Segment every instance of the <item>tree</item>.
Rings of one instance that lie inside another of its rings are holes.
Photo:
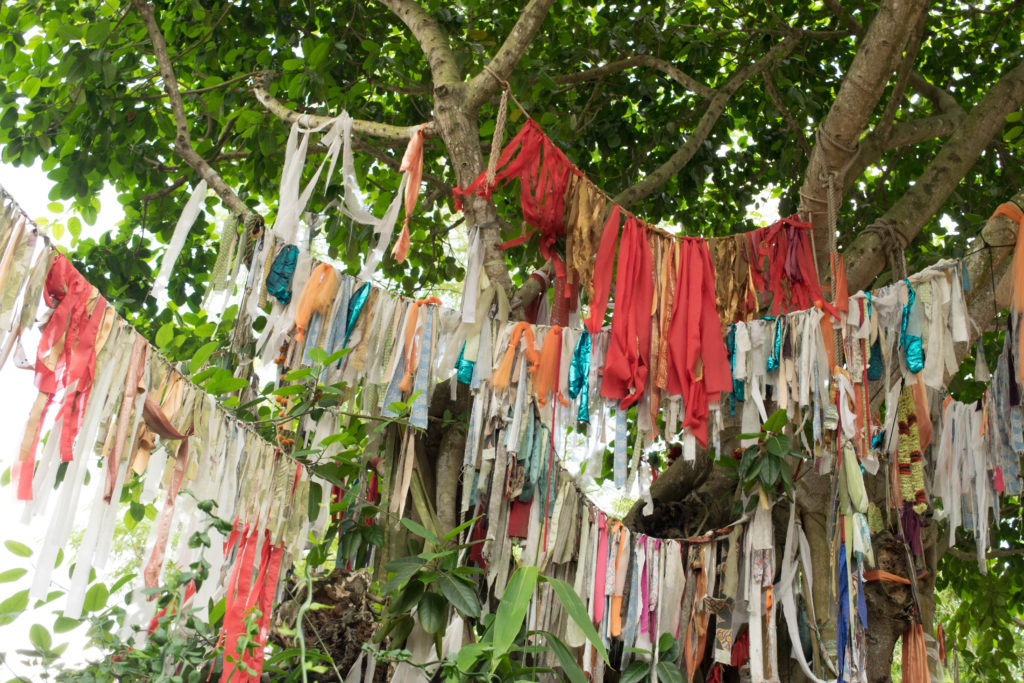
[[[463,218],[455,219],[445,200],[455,186],[464,187],[485,169],[501,92],[505,86],[577,165],[619,202],[653,223],[664,221],[689,234],[716,235],[750,229],[744,207],[762,191],[778,197],[782,215],[799,211],[813,221],[819,273],[826,277],[830,249],[845,254],[851,292],[891,280],[904,258],[910,272],[941,257],[965,255],[972,281],[971,312],[984,330],[997,310],[990,302],[1008,268],[1014,227],[1007,219],[984,220],[997,204],[1019,193],[1024,75],[1015,2],[979,8],[964,2],[933,7],[921,0],[714,7],[702,2],[581,6],[547,0],[449,5],[414,0],[304,5],[253,2],[242,6],[205,0],[168,3],[61,2],[45,7],[9,2],[0,12],[3,49],[0,130],[4,161],[25,164],[41,161],[55,185],[50,199],[70,202],[87,221],[96,214],[94,194],[105,181],[117,187],[127,218],[98,241],[79,240],[73,256],[81,269],[151,339],[162,326],[203,325],[202,291],[215,254],[212,228],[191,232],[163,311],[148,293],[160,244],[167,241],[188,187],[205,178],[225,209],[254,226],[273,214],[288,122],[319,122],[348,109],[364,160],[371,203],[378,215],[396,188],[400,150],[416,125],[427,121],[426,192],[413,224],[411,258],[403,265],[385,259],[381,274],[410,293],[461,280],[466,273],[455,249],[464,226],[479,226],[488,277],[505,291],[515,317],[542,292],[528,274],[544,265],[533,242],[502,252],[501,243],[519,234],[517,205],[510,196],[468,200]],[[691,472],[681,462],[668,470],[653,493],[661,505],[676,501],[705,504],[733,484],[718,473]],[[326,199],[317,195],[309,210],[327,213],[322,232],[330,255],[355,272],[370,240],[369,230],[325,209]],[[873,680],[884,680],[902,621],[872,642]],[[800,493],[811,504],[812,491],[828,489],[814,480]],[[818,557],[825,557],[824,535],[811,533]],[[706,525],[726,521],[728,511],[715,508]]]

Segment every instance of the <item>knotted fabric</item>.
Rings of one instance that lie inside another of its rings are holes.
[[[815,266],[809,233],[812,228],[810,223],[800,221],[794,217],[779,220],[771,226],[761,228],[746,234],[745,255],[750,267],[750,278],[757,292],[771,294],[773,315],[817,306],[838,317],[835,307],[825,302]],[[748,298],[746,309],[754,312],[759,308],[758,303]]]
[[[557,238],[564,235],[565,195],[571,175],[583,176],[581,172],[572,165],[564,154],[542,131],[534,119],[527,119],[522,128],[503,150],[497,164],[493,182],[489,183],[486,169],[466,189],[458,188],[454,190],[456,211],[463,209],[460,197],[473,194],[489,199],[494,190],[518,177],[521,185],[520,196],[524,221],[536,229],[502,245],[506,249],[523,243],[540,230],[540,250],[543,257],[552,260],[558,280],[564,281],[566,277],[565,261],[553,249]]]

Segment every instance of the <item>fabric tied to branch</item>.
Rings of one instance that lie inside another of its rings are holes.
[[[266,279],[267,292],[278,300],[281,304],[286,306],[290,303],[292,296],[291,285],[297,263],[299,250],[297,246],[290,244],[283,247],[281,251],[276,255]]]
[[[502,245],[507,248],[525,243],[535,232],[540,231],[540,251],[544,258],[552,260],[557,279],[564,282],[566,278],[565,261],[554,250],[556,239],[564,234],[565,195],[571,175],[582,176],[581,172],[572,165],[564,154],[541,130],[536,121],[528,118],[516,136],[505,146],[498,160],[493,180],[489,182],[487,169],[465,188],[455,188],[454,193],[456,210],[463,210],[461,197],[475,194],[489,200],[494,190],[518,178],[521,186],[520,197],[524,221],[536,229]]]
[[[568,394],[571,399],[579,399],[579,404],[577,410],[577,421],[590,423],[589,410],[589,386],[590,360],[592,348],[591,336],[589,330],[584,329],[581,333],[574,350],[569,370],[568,384]]]
[[[422,177],[423,161],[424,129],[429,124],[423,123],[415,128],[406,149],[400,166],[399,171],[406,174],[404,190],[404,205],[405,213],[402,230],[392,250],[392,255],[398,263],[403,263],[407,256],[410,246],[409,223],[419,195]]]

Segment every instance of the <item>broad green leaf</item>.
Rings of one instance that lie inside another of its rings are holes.
[[[676,665],[669,661],[659,661],[656,668],[659,682],[670,683],[684,683],[684,678],[682,673]]]
[[[548,645],[555,654],[566,676],[573,683],[586,683],[587,679],[586,676],[578,664],[575,657],[566,645],[553,634],[548,632],[544,632],[546,639]]]
[[[456,664],[460,671],[464,673],[469,673],[472,669],[474,664],[489,647],[489,644],[481,642],[466,644],[460,649],[456,657]]]
[[[174,325],[170,321],[162,325],[157,332],[155,338],[155,343],[157,347],[163,349],[169,346],[174,336]]]
[[[650,670],[650,663],[638,660],[630,663],[626,669],[621,675],[619,679],[620,683],[635,683],[647,677]]]
[[[105,608],[109,597],[109,592],[104,583],[96,583],[91,586],[86,593],[83,605],[85,612],[92,612],[99,611]]]
[[[15,581],[24,576],[27,572],[27,570],[22,568],[14,568],[0,573],[0,583],[5,583]]]
[[[431,592],[425,592],[420,599],[417,613],[419,618],[420,623],[424,630],[431,634],[435,634],[443,632],[447,619],[447,611],[448,603],[441,595]]]
[[[457,610],[466,616],[473,618],[479,618],[481,608],[475,590],[461,580],[456,578],[449,574],[445,573],[438,578],[438,584],[441,592]]]
[[[42,652],[48,652],[52,645],[52,638],[48,630],[40,624],[33,624],[29,629],[29,640],[36,649]]]
[[[76,628],[84,622],[83,620],[74,619],[62,616],[58,616],[54,624],[53,629],[54,633],[66,633]]]
[[[787,412],[783,409],[779,409],[770,415],[762,426],[762,432],[772,433],[777,432],[783,429],[787,422]]]
[[[395,573],[385,584],[380,591],[385,595],[389,594],[407,582],[412,576],[416,574],[425,563],[422,559],[414,556],[410,557],[404,557],[393,560],[384,565],[384,570]]]
[[[765,441],[766,450],[772,455],[781,457],[789,452],[791,445],[791,440],[786,436],[776,434],[768,437]]]
[[[401,522],[406,528],[414,534],[429,541],[438,546],[443,545],[442,541],[433,533],[415,521],[404,517]]]
[[[522,566],[514,572],[506,587],[496,613],[493,642],[495,648],[492,658],[503,655],[511,649],[521,628],[538,580],[539,572],[538,567]],[[496,667],[496,661],[491,667]]]
[[[9,551],[14,554],[21,557],[30,557],[32,554],[32,550],[27,546],[19,542],[11,540],[7,540],[4,544]]]
[[[0,625],[10,623],[27,609],[29,600],[28,595],[29,591],[26,589],[15,594],[0,602]]]
[[[587,638],[598,651],[605,662],[609,661],[606,649],[591,620],[582,601],[571,585],[562,580],[550,577],[542,577],[542,581],[549,583],[559,599],[567,613],[582,631]]]
[[[203,345],[194,355],[189,364],[189,373],[193,374],[197,372],[209,358],[218,347],[220,343],[216,341],[210,341]]]

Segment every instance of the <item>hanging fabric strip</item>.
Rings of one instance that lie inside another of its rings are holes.
[[[186,241],[191,228],[202,208],[202,204],[207,195],[207,183],[204,178],[196,186],[182,211],[167,247],[153,285],[150,295],[160,303],[167,297],[167,289],[172,271]]]
[[[405,213],[402,230],[391,254],[399,264],[403,263],[408,253],[410,245],[409,223],[419,195],[422,177],[423,161],[424,130],[429,123],[424,123],[415,127],[402,159],[399,171],[406,174],[404,192],[404,203]]]

